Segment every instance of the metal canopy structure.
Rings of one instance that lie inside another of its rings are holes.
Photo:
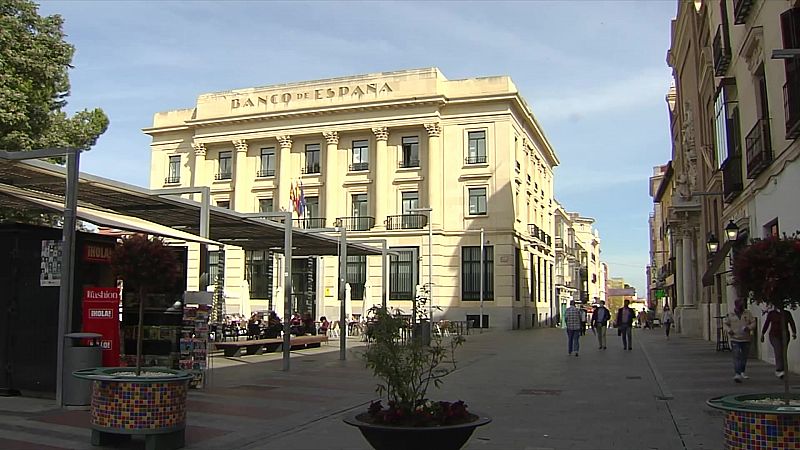
[[[97,176],[81,173],[79,177],[78,200],[80,206],[103,209],[138,218],[200,236],[201,203],[174,195],[159,195],[148,189]],[[248,217],[244,214],[212,205],[209,212],[210,224],[208,238],[228,245],[257,250],[282,247],[284,243],[284,227],[282,223]],[[66,168],[38,160],[18,161],[0,159],[0,184],[19,188],[32,193],[38,192],[61,198],[65,195]],[[338,254],[338,238],[317,232],[292,228],[293,256],[334,255]],[[381,255],[381,249],[369,245],[348,243],[348,255]],[[18,202],[28,203],[20,199],[14,200],[8,196],[2,196],[3,206],[20,206]]]

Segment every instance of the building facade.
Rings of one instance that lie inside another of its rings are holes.
[[[675,76],[674,106],[670,106],[673,131],[672,176],[664,179],[678,194],[670,198],[672,211],[678,208],[676,201],[693,203],[700,206],[670,222],[669,213],[664,220],[671,233],[671,248],[677,279],[677,304],[685,306],[692,295],[699,299],[698,321],[679,322],[684,332],[715,339],[718,325],[714,317],[728,312],[737,296],[730,277],[730,255],[751,238],[759,238],[800,229],[800,215],[796,203],[796,193],[800,184],[800,142],[800,60],[797,56],[800,45],[800,4],[796,1],[725,0],[721,1],[678,1],[678,15],[673,23],[672,42],[668,60]],[[676,231],[694,228],[690,249],[697,257],[687,265],[686,248],[677,244]],[[800,367],[800,349],[790,347],[790,364],[795,371]],[[733,242],[726,241],[725,227],[738,227],[739,239]],[[773,357],[769,345],[759,344],[760,357],[769,360]],[[719,240],[719,250],[710,253],[705,244]],[[753,308],[762,327],[762,306]],[[696,154],[695,171],[685,162]],[[697,175],[691,186],[693,172]]]
[[[195,108],[156,113],[152,127],[143,130],[152,137],[151,188],[211,186],[213,204],[243,212],[294,211],[295,225],[306,229],[346,226],[349,240],[385,238],[396,255],[389,259],[388,305],[410,314],[412,299],[431,277],[434,320],[477,320],[480,309],[480,274],[484,273],[483,298],[485,325],[503,328],[525,328],[549,322],[554,307],[553,176],[559,161],[527,104],[508,76],[448,81],[438,69],[430,68],[288,84],[199,95]],[[219,264],[223,265],[227,313],[270,310],[282,289],[280,277],[284,263],[267,249],[247,252],[227,245]],[[292,263],[295,308],[318,316],[339,317],[336,257],[296,258]],[[349,257],[346,268],[351,300],[346,306],[356,315],[381,302],[381,257]],[[428,226],[432,234],[432,273],[428,274]],[[193,251],[193,264],[198,264],[199,252]],[[481,259],[481,228],[484,239]]]

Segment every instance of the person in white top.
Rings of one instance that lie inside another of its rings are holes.
[[[670,331],[673,321],[674,320],[669,305],[665,305],[663,310],[662,321],[664,325],[665,329],[666,339],[669,339]]]

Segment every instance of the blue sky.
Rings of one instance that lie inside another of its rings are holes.
[[[678,6],[675,1],[622,1],[440,2],[277,2],[145,1],[110,2],[46,1],[39,10],[43,14],[62,14],[68,41],[76,46],[69,110],[102,107],[112,120],[109,129],[81,162],[84,171],[147,187],[149,172],[149,139],[140,129],[151,125],[154,112],[191,107],[200,93],[365,73],[436,66],[450,79],[510,74],[532,108],[561,161],[555,175],[556,197],[568,209],[596,219],[602,242],[602,259],[609,264],[611,276],[622,276],[645,296],[645,269],[648,259],[648,215],[653,206],[647,192],[652,166],[665,163],[671,155],[665,97],[672,75],[665,62],[671,20]]]

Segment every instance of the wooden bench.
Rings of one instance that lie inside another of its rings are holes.
[[[241,356],[243,348],[246,355],[257,355],[265,352],[274,352],[282,348],[283,338],[271,338],[269,339],[245,340],[214,343],[215,348],[223,350],[225,357],[236,357]],[[297,350],[307,348],[320,347],[322,342],[327,342],[329,338],[325,335],[307,335],[305,336],[291,336],[290,341],[291,350]]]

